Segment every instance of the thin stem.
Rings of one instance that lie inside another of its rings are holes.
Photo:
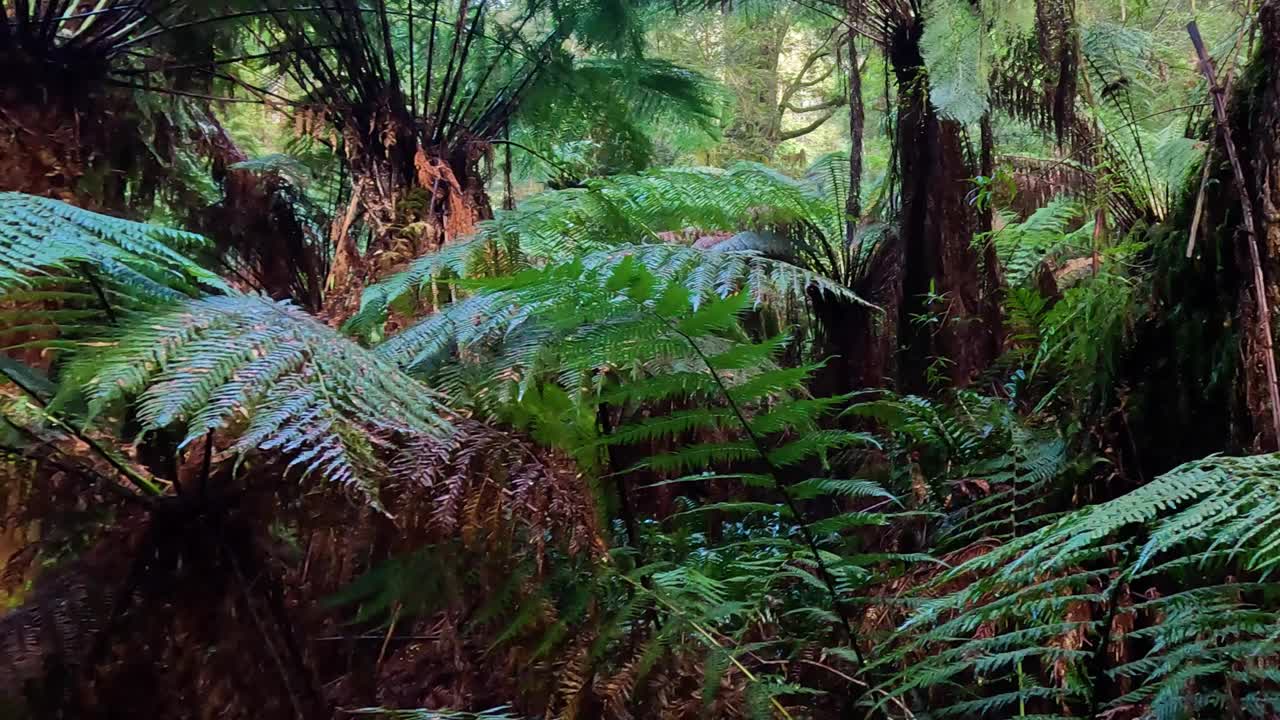
[[[132,484],[147,495],[159,497],[165,493],[157,484],[128,467],[97,441],[58,418],[46,412],[45,417],[62,430],[82,441],[91,449],[106,461]],[[6,367],[0,366],[0,372],[41,408],[45,408],[45,403],[36,391],[19,378],[17,374]]]
[[[655,315],[672,332],[686,341],[705,366],[766,467],[777,492],[781,495],[795,520],[806,545],[812,554],[820,577],[828,591],[844,632],[849,641],[859,666],[863,666],[865,661],[858,647],[850,618],[840,598],[835,579],[823,558],[815,536],[805,521],[800,507],[781,480],[782,473],[772,460],[763,441],[748,421],[739,404],[735,401],[711,360],[693,338],[666,319]]]
[[[118,325],[118,318],[113,308],[108,300],[102,287],[92,270],[87,264],[82,264],[81,270],[87,281],[94,292],[106,315],[110,324],[113,325]]]

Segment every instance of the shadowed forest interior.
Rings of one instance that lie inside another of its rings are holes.
[[[427,720],[1091,718],[1101,720],[1280,717],[1280,397],[1273,323],[1280,300],[1280,0],[28,0],[0,1],[0,718],[255,720],[374,717]]]

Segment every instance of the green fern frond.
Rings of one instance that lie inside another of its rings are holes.
[[[894,681],[894,692],[962,681],[973,674],[1013,682],[1021,659],[1045,657],[1087,679],[1071,702],[1087,702],[1088,677],[1101,671],[1130,683],[1128,692],[1100,700],[1102,708],[1149,704],[1155,717],[1186,717],[1188,688],[1194,686],[1205,708],[1228,702],[1220,693],[1227,688],[1234,698],[1265,691],[1271,681],[1266,665],[1248,659],[1274,653],[1276,613],[1248,600],[1276,592],[1268,577],[1276,558],[1280,457],[1266,455],[1240,458],[1212,457],[1182,466],[1117,499],[1069,513],[1049,525],[980,554],[940,576],[940,585],[967,577],[967,587],[921,605],[905,627],[917,635],[904,654],[929,649],[929,658],[913,663]],[[1131,630],[1122,638],[1147,650],[1112,667],[1098,663],[1101,651],[1070,654],[1053,639],[1075,637],[1073,644],[1100,642],[1111,616],[1159,617],[1161,621]],[[1020,676],[1018,692],[979,698],[960,705],[965,712],[998,711],[1021,695],[1034,705],[1037,678]],[[1122,592],[1136,583],[1148,583],[1156,574],[1177,579],[1183,589],[1118,605]]]
[[[508,267],[539,260],[560,263],[576,258],[591,268],[613,263],[628,255],[635,256],[659,276],[686,276],[695,303],[747,288],[756,303],[803,302],[808,289],[820,290],[853,303],[863,303],[837,275],[843,270],[837,267],[812,268],[801,255],[844,256],[844,218],[833,188],[810,181],[797,181],[762,165],[743,163],[726,170],[706,168],[672,168],[643,174],[590,180],[587,188],[544,192],[482,224],[475,238],[416,260],[408,269],[366,289],[360,313],[351,321],[353,330],[363,334],[382,323],[390,305],[442,278],[471,276],[490,265],[493,254],[509,256]],[[662,233],[681,232],[691,228],[701,233],[755,231],[771,236],[768,255],[789,257],[791,262],[765,257],[754,244],[748,249],[688,246],[667,242]],[[785,237],[768,228],[791,228]],[[791,242],[791,249],[784,253],[783,244]]]
[[[925,7],[926,20],[924,33],[920,40],[920,48],[927,68],[931,103],[944,116],[961,123],[976,123],[987,110],[991,69],[989,51],[984,40],[985,31],[979,11],[969,4],[958,0],[931,0]]]
[[[1069,224],[1083,213],[1080,205],[1068,198],[1058,197],[1035,212],[1023,222],[1008,224],[991,235],[1008,283],[1011,287],[1024,286],[1034,281],[1035,275],[1046,259],[1070,260],[1066,255],[1072,251],[1078,256],[1088,252],[1093,227],[1091,222],[1072,232],[1068,232]]]
[[[217,275],[202,268],[181,253],[208,247],[208,241],[194,234],[93,213],[56,200],[4,191],[0,196],[0,292],[32,287],[33,281],[48,273],[70,276],[91,272],[126,302],[136,296],[154,301],[170,301],[198,294],[204,289],[225,291],[229,288]]]
[[[185,429],[184,445],[214,430],[231,432],[236,439],[230,450],[241,456],[257,451],[272,451],[287,455],[304,476],[316,473],[333,482],[358,485],[373,494],[366,471],[376,464],[376,448],[390,435],[438,434],[447,428],[439,396],[384,361],[350,342],[296,307],[255,296],[229,295],[186,301],[177,307],[134,318],[120,328],[112,344],[79,354],[69,372],[69,391],[84,393],[92,417],[133,402],[142,433],[177,425]]]

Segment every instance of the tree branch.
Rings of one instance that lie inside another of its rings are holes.
[[[779,104],[780,108],[788,106],[793,96],[802,88],[821,82],[821,78],[809,84],[804,84],[804,77],[818,60],[831,54],[828,48],[831,39],[829,35],[806,59],[797,73],[782,93]],[[829,70],[826,75],[830,74]]]
[[[796,138],[807,134],[814,131],[834,116],[836,110],[832,108],[814,121],[807,125],[797,129],[783,132],[779,134],[779,140],[783,141]]]
[[[847,103],[847,98],[841,97],[836,97],[825,101],[811,105],[805,106],[796,106],[789,103],[785,105],[785,109],[798,113],[808,113],[842,107]]]

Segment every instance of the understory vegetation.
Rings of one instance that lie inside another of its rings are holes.
[[[590,0],[332,0],[305,6],[274,0],[0,0],[0,718],[381,718],[456,720],[688,718],[1090,718],[1101,720],[1280,717],[1280,404],[1271,321],[1280,286],[1280,3],[1118,0],[756,0],[701,4]]]

